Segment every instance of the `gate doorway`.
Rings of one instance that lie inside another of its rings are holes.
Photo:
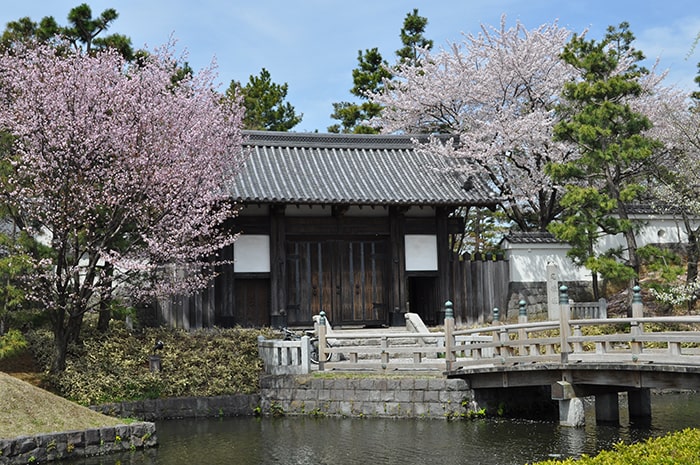
[[[414,313],[417,313],[426,324],[432,325],[439,324],[438,317],[438,307],[439,309],[438,294],[437,277],[433,276],[413,276],[408,278],[408,294],[409,310]]]
[[[331,325],[361,325],[365,326],[386,324],[388,316],[389,281],[388,274],[388,241],[383,239],[353,240],[289,240],[286,244],[286,274],[287,316],[289,325],[302,325],[311,323],[313,315],[325,310]]]

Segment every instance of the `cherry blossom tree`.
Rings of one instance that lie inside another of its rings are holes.
[[[677,89],[666,89],[658,94],[655,102],[646,101],[646,111],[654,115],[655,124],[651,131],[658,140],[662,141],[666,149],[663,157],[654,164],[655,174],[652,192],[658,200],[660,208],[667,208],[679,218],[688,238],[686,278],[684,283],[676,283],[664,292],[655,292],[655,296],[661,300],[676,305],[687,303],[689,311],[693,309],[700,294],[700,282],[698,278],[698,264],[700,260],[700,224],[696,221],[700,214],[700,145],[700,95],[693,93],[691,104],[686,93]]]
[[[454,142],[445,144],[436,139],[421,148],[441,153],[455,162],[458,170],[486,177],[502,199],[502,205],[508,216],[523,230],[544,230],[559,211],[557,202],[558,190],[544,173],[544,168],[548,163],[566,160],[574,154],[572,147],[552,141],[552,129],[557,120],[556,111],[558,97],[565,82],[575,78],[575,70],[558,57],[572,33],[554,23],[528,31],[520,22],[508,29],[503,17],[500,29],[483,26],[480,34],[465,36],[464,40],[438,52],[425,51],[418,65],[406,64],[394,70],[394,80],[384,86],[383,92],[372,95],[372,99],[386,108],[376,122],[385,132],[426,133],[438,132],[454,134]]]
[[[55,339],[54,371],[64,370],[67,344],[78,334],[84,313],[98,308],[116,286],[134,296],[151,296],[193,291],[205,285],[217,263],[216,252],[236,239],[223,225],[236,213],[226,194],[233,176],[243,160],[240,102],[220,98],[213,85],[215,73],[209,68],[171,84],[176,63],[169,45],[131,64],[112,49],[92,55],[76,50],[58,54],[53,47],[37,46],[11,50],[0,56],[0,128],[13,136],[12,149],[2,157],[10,173],[3,179],[2,193],[19,228],[51,244],[48,256],[33,256],[37,276],[30,284],[33,294],[46,309],[52,323]]]

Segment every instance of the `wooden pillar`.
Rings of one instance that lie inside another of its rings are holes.
[[[452,289],[450,266],[450,258],[452,254],[450,247],[448,229],[448,215],[447,211],[444,207],[436,208],[436,229],[438,264],[438,283],[439,301],[444,302],[451,299]]]
[[[270,307],[269,311],[270,319],[270,324],[274,326],[286,326],[285,318],[287,302],[286,299],[286,261],[285,243],[286,237],[284,207],[283,205],[275,205],[270,207]]]
[[[619,424],[619,406],[618,393],[616,392],[600,394],[595,395],[595,404],[596,424]]]
[[[408,294],[406,289],[405,258],[405,208],[390,207],[390,233],[391,255],[391,278],[392,290],[390,306],[390,311],[404,313],[409,310],[407,307]]]

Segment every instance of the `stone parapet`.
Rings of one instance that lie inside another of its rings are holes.
[[[264,414],[273,414],[283,412],[288,415],[322,415],[356,417],[425,418],[452,418],[467,413],[466,405],[471,405],[474,395],[464,380],[430,377],[341,377],[326,378],[310,376],[265,376],[261,378],[261,409]]]
[[[23,436],[6,439],[0,439],[0,465],[13,464],[44,463],[57,460],[70,459],[103,455],[152,447],[157,445],[157,440],[155,424],[150,422],[138,422],[133,424],[90,429],[83,431],[75,431],[41,434],[33,436]]]

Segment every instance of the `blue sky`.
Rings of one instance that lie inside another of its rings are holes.
[[[212,0],[87,0],[95,16],[107,8],[115,8],[119,14],[110,31],[129,36],[137,49],[146,46],[151,49],[167,42],[172,35],[177,41],[177,50],[189,53],[188,61],[196,71],[216,60],[222,91],[233,80],[246,82],[251,74],[257,75],[263,67],[269,69],[273,82],[289,84],[288,100],[304,118],[294,131],[324,131],[333,121],[330,117],[333,102],[356,99],[348,92],[352,85],[351,70],[357,66],[357,51],[377,47],[390,64],[395,58],[394,51],[401,47],[399,33],[406,15],[415,8],[429,20],[425,35],[439,48],[461,40],[463,33],[478,33],[481,24],[499,26],[501,15],[505,15],[509,26],[520,20],[529,30],[554,21],[577,33],[589,28],[589,38],[601,39],[607,27],[628,20],[637,39],[635,45],[651,59],[660,58],[661,68],[670,70],[666,83],[695,90],[694,78],[700,57],[700,45],[693,51],[693,42],[700,30],[700,6],[696,0],[468,0],[284,0],[229,1]],[[0,15],[3,30],[7,22],[26,16],[37,21],[50,14],[63,26],[70,9],[80,4],[83,0],[3,0]]]

